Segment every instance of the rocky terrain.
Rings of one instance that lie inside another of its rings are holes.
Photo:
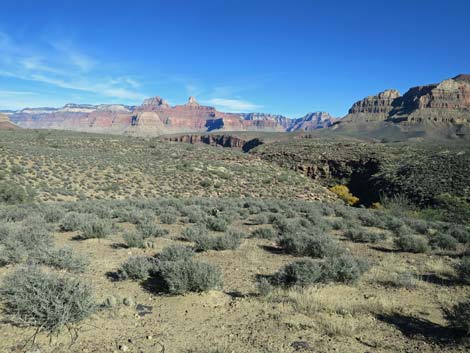
[[[297,139],[270,141],[250,150],[250,153],[279,165],[299,172],[329,187],[339,184],[347,185],[354,195],[359,197],[361,203],[368,205],[378,201],[385,196],[403,195],[419,208],[438,208],[441,216],[462,221],[470,219],[470,185],[466,173],[470,166],[470,149],[468,143],[461,141],[383,143],[371,142],[343,137],[305,136],[305,138]]]
[[[410,88],[402,97],[397,90],[387,90],[376,95],[365,98],[355,103],[349,111],[348,115],[341,120],[341,124],[361,122],[385,121],[397,123],[412,124],[437,124],[470,125],[470,75],[464,75],[462,74],[450,79],[445,80],[437,84],[432,84]]]
[[[290,119],[284,116],[259,113],[240,114],[220,112],[213,107],[200,105],[194,97],[190,97],[187,103],[183,105],[170,106],[167,101],[159,97],[145,99],[141,106],[109,105],[86,105],[68,104],[61,108],[27,108],[11,114],[11,120],[23,128],[56,129],[90,132],[120,134],[126,134],[136,136],[153,136],[176,133],[223,131],[265,131],[278,132],[302,130],[310,130],[330,126],[334,120],[328,113],[310,113],[301,119]]]
[[[320,185],[348,186],[360,197],[359,189],[371,194],[376,180],[410,195],[452,194],[462,200],[470,197],[468,176],[469,154],[467,145],[380,144],[348,139],[316,139],[305,133],[294,134],[240,133],[238,142],[226,134],[205,134],[215,145],[236,145],[259,136],[266,142],[249,153],[206,145],[176,143],[158,138],[141,138],[60,131],[20,129],[0,132],[0,352],[57,352],[224,353],[363,352],[457,353],[469,351],[470,230],[467,217],[457,217],[470,208],[463,203],[444,222],[440,213],[414,209],[394,200],[374,209],[346,206],[341,195]],[[191,134],[179,139],[197,139]]]
[[[18,129],[18,127],[10,121],[9,117],[6,115],[0,113],[0,129]]]

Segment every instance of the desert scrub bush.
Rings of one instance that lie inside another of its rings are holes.
[[[215,231],[223,232],[227,230],[229,224],[228,224],[227,220],[221,217],[219,217],[211,216],[206,219],[206,224],[209,229]]]
[[[60,222],[59,227],[61,231],[65,231],[66,232],[79,230],[81,225],[83,221],[82,219],[86,215],[79,213],[75,212],[71,212],[66,214]]]
[[[323,233],[287,233],[289,234],[279,236],[278,245],[283,249],[285,253],[297,256],[306,256],[316,258],[322,258],[327,256],[331,256],[341,251],[340,247],[330,236]]]
[[[177,216],[173,213],[166,212],[161,214],[160,214],[159,218],[161,223],[166,224],[172,224],[176,223],[177,219]]]
[[[400,288],[413,289],[417,287],[419,282],[419,277],[413,273],[409,272],[397,272],[388,274],[387,279],[382,280],[378,281],[380,284],[391,287]]]
[[[202,292],[213,289],[220,288],[222,285],[221,273],[217,268],[209,264],[204,263],[191,260],[184,260],[182,261],[173,261],[161,262],[159,266],[159,276],[164,284],[162,290],[170,294],[183,294],[189,292]]]
[[[344,233],[345,237],[346,237],[354,242],[367,243],[376,243],[385,239],[386,238],[386,234],[382,232],[380,232],[364,229],[358,228],[356,229],[351,229],[347,231]]]
[[[359,198],[358,198],[351,193],[346,185],[336,185],[332,187],[329,190],[336,194],[339,198],[346,202],[347,204],[352,206],[353,205],[357,204],[359,202]]]
[[[128,248],[144,248],[147,246],[147,242],[145,237],[141,234],[137,232],[133,231],[130,231],[123,234],[123,240],[125,244]]]
[[[121,264],[117,271],[117,275],[120,280],[134,279],[135,280],[144,280],[148,278],[153,272],[157,271],[158,265],[154,258],[145,256],[131,256],[125,262]]]
[[[453,237],[449,234],[439,232],[429,237],[429,243],[433,249],[454,250],[456,249],[458,245],[458,241]]]
[[[466,301],[457,304],[450,308],[451,309],[444,310],[445,317],[449,323],[450,328],[454,330],[461,338],[466,338],[470,337],[470,301]]]
[[[53,247],[53,241],[50,233],[43,223],[42,219],[32,218],[26,218],[21,225],[10,226],[8,229],[8,235],[5,231],[1,244],[0,251],[0,265],[15,264],[25,262],[42,262],[48,257],[49,253]]]
[[[470,284],[470,256],[464,256],[460,262],[456,267],[457,272],[460,280],[463,283]]]
[[[322,277],[322,267],[318,260],[308,259],[303,259],[291,263],[286,265],[273,275],[272,282],[273,284],[287,287],[294,286],[306,286],[314,284],[320,282]]]
[[[453,225],[449,230],[448,229],[450,235],[454,237],[456,239],[461,243],[466,244],[470,243],[470,229],[462,226]]]
[[[274,229],[266,227],[262,227],[254,230],[250,233],[250,237],[252,238],[269,239],[274,239],[277,235]]]
[[[42,205],[42,212],[41,212],[46,222],[50,223],[54,223],[58,222],[65,216],[65,212],[63,208],[59,206],[53,205],[47,205],[49,206]]]
[[[386,224],[385,222],[378,213],[368,210],[361,210],[361,211],[358,216],[359,219],[362,225],[367,227],[386,228]]]
[[[223,235],[219,236],[215,236],[205,235],[197,237],[194,241],[195,244],[194,249],[197,251],[201,251],[214,250],[218,251],[227,250],[234,250],[240,247],[244,234],[237,232],[233,231],[229,231]]]
[[[327,282],[331,282],[352,283],[358,280],[362,275],[362,274],[368,270],[369,265],[366,261],[357,258],[348,253],[344,252],[336,256],[331,256],[325,259],[325,260],[322,264],[322,281]]]
[[[141,235],[145,238],[154,237],[159,237],[167,235],[170,232],[152,221],[148,220],[146,220],[142,222],[137,224],[137,229]]]
[[[158,260],[161,261],[176,261],[187,260],[194,256],[194,252],[192,248],[186,246],[178,245],[172,245],[163,249],[158,255]]]
[[[253,225],[260,225],[269,223],[269,219],[267,214],[261,213],[262,214],[257,214],[247,222],[250,224]]]
[[[412,234],[401,233],[394,239],[394,243],[397,248],[401,251],[415,253],[426,253],[429,249],[428,240],[424,236]]]
[[[3,202],[7,204],[16,204],[25,202],[30,201],[34,198],[35,194],[32,189],[27,189],[21,186],[11,182],[0,182],[0,202]]]
[[[96,216],[92,215],[85,215],[81,220],[80,230],[81,232],[81,237],[84,239],[98,238],[99,239],[106,238],[112,231],[113,227],[113,223],[110,221],[105,219],[101,219]]]
[[[94,295],[90,286],[79,279],[70,277],[64,274],[51,273],[43,272],[35,267],[25,267],[17,270],[5,278],[0,289],[0,295],[5,307],[5,311],[20,323],[34,326],[52,333],[60,331],[64,326],[75,325],[92,314],[96,308]]]
[[[203,222],[205,218],[205,214],[204,213],[198,206],[194,205],[193,205],[182,207],[181,214],[183,217],[187,217],[187,221],[190,223],[198,223]]]
[[[47,255],[42,259],[41,263],[50,267],[67,270],[73,272],[84,272],[89,263],[89,261],[84,255],[80,254],[75,254],[71,248],[67,247],[64,247],[58,250],[54,249],[48,251]]]
[[[400,215],[411,212],[416,210],[416,208],[408,197],[404,194],[396,194],[392,196],[382,195],[380,198],[380,202],[381,206],[391,213],[396,215]]]
[[[188,241],[194,241],[198,238],[207,234],[207,229],[205,225],[206,224],[196,224],[196,225],[186,228],[182,231],[181,238]]]

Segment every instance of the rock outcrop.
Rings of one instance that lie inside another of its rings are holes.
[[[400,98],[401,97],[399,91],[392,89],[388,89],[376,95],[367,97],[353,104],[353,105],[349,110],[348,115],[341,121],[350,122],[355,122],[362,121],[360,122],[379,121],[387,119]]]
[[[8,116],[3,114],[0,114],[0,130],[8,129],[9,130],[18,129],[18,126],[17,126],[11,122]]]
[[[213,146],[242,149],[244,152],[248,152],[251,149],[263,143],[262,141],[257,138],[246,140],[236,136],[232,135],[206,134],[207,135],[189,134],[184,134],[186,135],[168,136],[162,138],[167,141],[186,143],[193,144],[207,144]]]
[[[402,97],[397,90],[387,90],[375,96],[368,97],[354,104],[346,117],[342,119],[341,123],[367,122],[374,121],[384,121],[407,124],[435,124],[470,125],[470,75],[460,75],[450,79],[445,80],[440,83],[410,88]]]

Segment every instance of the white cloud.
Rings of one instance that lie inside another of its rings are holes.
[[[99,97],[105,97],[116,98],[134,102],[142,100],[147,96],[136,90],[141,85],[137,81],[121,73],[111,78],[110,73],[103,71],[103,67],[109,67],[103,64],[98,65],[98,60],[80,52],[68,42],[47,43],[43,48],[32,49],[14,42],[10,36],[5,33],[0,32],[0,76],[19,79],[25,81],[34,81],[64,89],[81,91],[95,94]]]
[[[220,109],[232,112],[250,112],[262,108],[262,106],[247,101],[236,99],[216,98],[211,99],[206,101],[206,102],[215,106]]]

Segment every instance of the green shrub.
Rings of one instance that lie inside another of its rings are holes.
[[[464,257],[463,257],[459,264],[458,264],[456,269],[460,279],[462,283],[470,284],[470,256],[466,256]]]
[[[264,227],[262,228],[258,228],[252,231],[250,235],[250,237],[254,238],[267,239],[274,239],[277,235],[275,231],[271,228]]]
[[[450,328],[456,331],[456,332],[460,337],[465,338],[470,337],[470,301],[465,301],[467,302],[462,302],[455,305],[451,308],[449,310],[445,310],[445,316],[449,323]]]
[[[187,228],[183,230],[182,235],[181,234],[182,239],[189,241],[194,241],[198,238],[207,234],[207,229],[205,225],[203,224],[197,224],[195,225]]]
[[[306,286],[314,284],[321,281],[322,275],[322,267],[318,260],[307,259],[303,259],[290,263],[285,266],[273,276],[273,283],[277,285],[287,286],[287,287],[296,285],[297,286]]]
[[[461,243],[466,244],[470,243],[470,230],[461,226],[454,226],[450,228],[449,233],[452,236],[456,239]]]
[[[61,221],[59,226],[61,231],[65,231],[66,232],[79,230],[83,222],[83,219],[85,215],[80,213],[74,212],[69,212],[71,213],[67,213]]]
[[[221,287],[222,283],[220,271],[213,266],[208,264],[191,260],[183,260],[185,261],[166,262],[162,262],[159,267],[159,274],[164,284],[163,290],[171,294],[183,294],[189,292],[201,292]]]
[[[65,212],[64,209],[58,206],[46,206],[45,208],[43,204],[42,208],[43,206],[42,214],[46,222],[50,223],[54,223],[58,222],[65,216]]]
[[[135,232],[126,232],[123,236],[124,243],[125,243],[127,247],[132,248],[145,248],[147,243],[146,242],[146,238],[144,238],[142,234]]]
[[[207,218],[206,222],[207,226],[210,230],[222,232],[226,231],[228,227],[228,223],[224,218],[220,218],[211,216]]]
[[[216,245],[216,238],[207,234],[201,234],[203,235],[196,236],[193,240],[194,244],[195,242],[194,249],[196,251],[206,251],[214,249]]]
[[[15,264],[26,262],[32,262],[41,263],[48,257],[50,252],[53,248],[53,240],[49,231],[41,219],[33,218],[26,218],[21,225],[14,226],[10,226],[8,234],[3,235],[2,245],[0,248],[0,265]]]
[[[41,262],[45,265],[59,269],[63,269],[68,270],[74,272],[82,272],[85,270],[89,263],[88,259],[81,254],[78,255],[74,254],[72,249],[68,247],[63,248],[49,251],[47,255]]]
[[[57,332],[65,326],[74,325],[91,315],[96,309],[94,294],[90,286],[78,279],[52,273],[45,273],[34,267],[28,267],[19,269],[5,278],[0,293],[6,312],[12,316],[14,320],[52,332]]]
[[[137,225],[137,228],[140,233],[144,238],[155,237],[159,237],[169,234],[168,230],[165,229],[151,221],[146,220],[142,222]]]
[[[421,235],[405,234],[401,234],[394,239],[395,246],[402,251],[414,253],[424,253],[429,250],[428,243],[427,239]]]
[[[322,281],[327,282],[332,282],[351,283],[356,281],[369,268],[368,263],[360,259],[354,257],[348,253],[343,253],[336,256],[330,256],[323,262],[322,267]]]
[[[105,238],[111,233],[113,228],[112,224],[109,220],[101,219],[94,215],[87,215],[82,218],[81,226],[80,224],[81,237],[85,239],[98,238],[98,239]]]
[[[198,223],[203,222],[205,218],[205,214],[202,211],[198,206],[193,205],[191,206],[187,206],[182,209],[182,216],[188,217],[187,218],[189,223]]]
[[[149,257],[145,256],[130,256],[127,261],[120,265],[117,271],[118,278],[122,280],[130,279],[139,280],[144,280],[150,276],[153,272],[157,271],[158,266],[154,258]]]
[[[296,256],[307,256],[315,258],[322,258],[333,254],[339,251],[339,245],[328,235],[321,233],[312,234],[302,233],[290,233],[279,238],[279,246],[287,253]]]
[[[195,244],[195,250],[197,251],[218,250],[216,251],[227,250],[234,250],[238,248],[241,244],[242,239],[244,235],[240,233],[232,231],[230,231],[225,234],[221,236],[217,236],[203,235],[198,237],[194,240]]]
[[[28,190],[21,186],[10,182],[2,182],[0,185],[0,201],[9,204],[14,204],[23,203],[32,200],[34,196],[33,190]]]
[[[174,245],[164,248],[158,255],[158,259],[161,261],[174,261],[187,260],[194,256],[194,251],[190,247],[178,245]]]
[[[439,233],[436,234],[430,237],[430,242],[429,242],[432,248],[437,249],[450,250],[454,250],[456,249],[458,245],[458,241],[453,237],[449,234],[439,232]]]
[[[233,231],[228,231],[228,232],[221,236],[217,236],[214,246],[213,250],[234,250],[240,247],[242,240],[245,236],[244,234],[239,232]]]
[[[362,229],[351,229],[347,231],[346,231],[344,235],[346,237],[354,242],[367,243],[376,243],[385,239],[385,233],[381,232],[374,231]]]
[[[163,213],[159,216],[161,223],[166,224],[172,224],[176,223],[177,219],[176,215],[172,213]]]
[[[269,223],[269,220],[268,215],[264,214],[258,214],[256,215],[248,222],[252,225],[260,225]]]

